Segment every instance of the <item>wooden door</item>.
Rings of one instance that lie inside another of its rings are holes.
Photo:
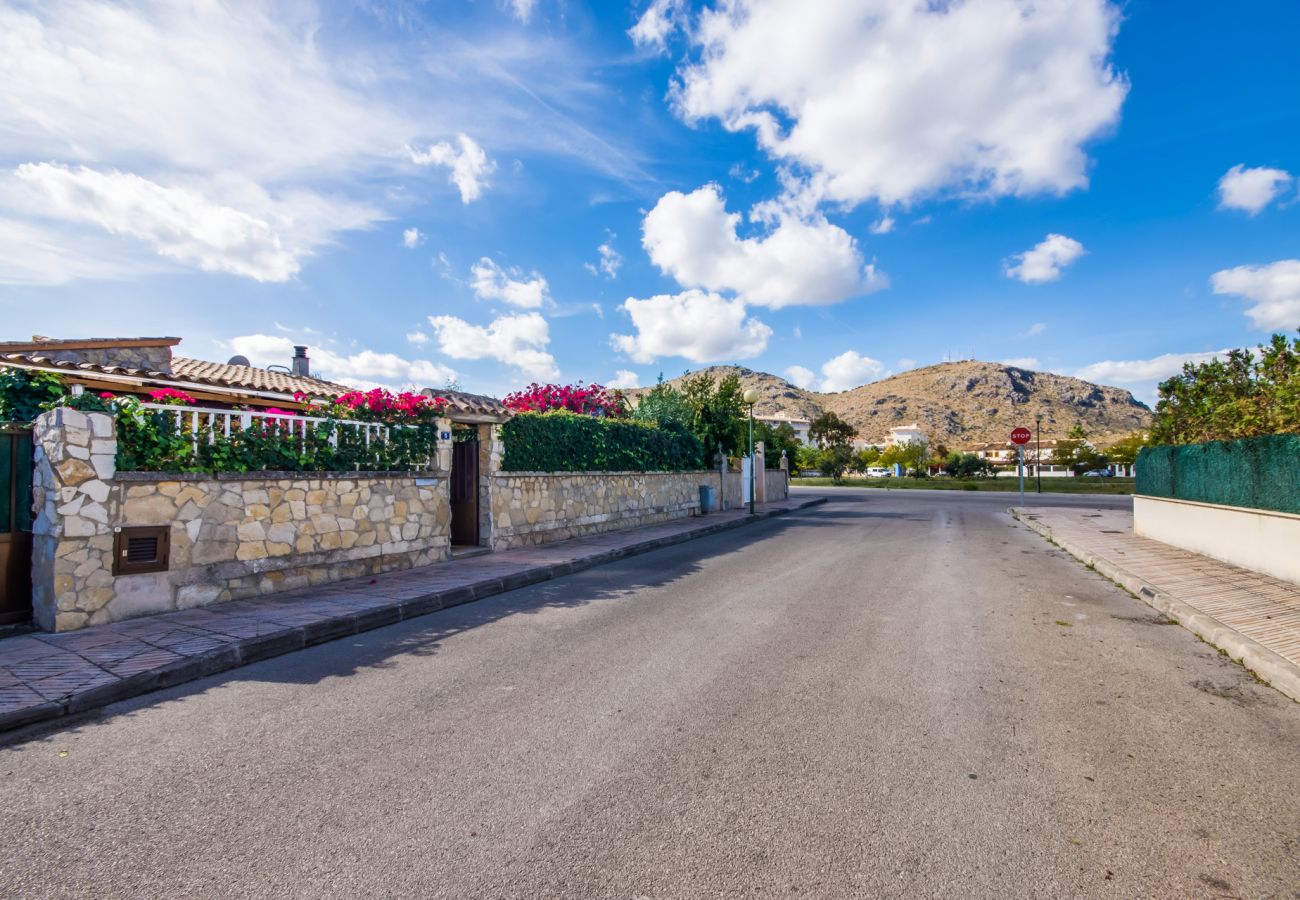
[[[30,427],[0,425],[0,626],[28,622],[32,615],[31,594],[32,444]]]
[[[458,440],[453,445],[452,465],[450,479],[451,541],[453,545],[475,546],[479,545],[479,479],[478,475],[479,443],[473,440]]]

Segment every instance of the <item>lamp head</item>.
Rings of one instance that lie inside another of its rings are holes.
[[[759,392],[754,388],[750,388],[743,393],[742,398],[746,404],[752,406],[757,402],[760,397]]]

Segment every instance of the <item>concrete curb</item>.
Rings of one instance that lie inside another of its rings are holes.
[[[1107,578],[1118,584],[1159,612],[1176,620],[1183,627],[1224,651],[1233,659],[1239,661],[1259,678],[1294,701],[1300,702],[1300,667],[1186,602],[1160,589],[1106,557],[1099,556],[1053,534],[1051,528],[1021,514],[1021,510],[1012,506],[1008,511],[1013,518]]]
[[[563,563],[536,566],[525,571],[437,591],[296,627],[234,642],[208,652],[53,701],[7,713],[0,713],[0,735],[24,727],[100,708],[107,705],[270,658],[447,609],[640,554],[732,530],[767,519],[825,503],[827,497],[813,497],[789,507],[763,511],[681,533],[657,537]]]

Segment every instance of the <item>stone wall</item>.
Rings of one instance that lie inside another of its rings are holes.
[[[622,472],[612,473],[550,473],[496,472],[491,475],[491,547],[498,550],[557,541],[582,535],[652,524],[690,515],[699,508],[699,485],[718,485],[719,473],[703,471],[659,473]]]
[[[150,613],[184,608],[433,563],[448,557],[450,515],[446,479],[399,473],[271,473],[180,475],[114,472],[116,443],[110,416],[59,408],[38,418],[34,431],[33,605],[38,625],[58,632]],[[170,525],[170,565],[166,572],[113,576],[112,553],[115,527]],[[440,467],[445,471],[447,454],[440,449]]]

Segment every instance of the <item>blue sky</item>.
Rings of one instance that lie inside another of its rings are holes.
[[[737,362],[830,391],[953,357],[1005,361],[1123,386],[1151,403],[1156,382],[1192,359],[1300,327],[1300,59],[1294,51],[1300,8],[1294,2],[967,0],[941,5],[874,0],[585,3],[551,0],[313,3],[0,2],[0,304],[5,338],[177,334],[187,356],[286,363],[292,343],[307,343],[322,375],[361,384],[440,386],[452,378],[469,390],[501,394],[535,379],[640,385],[712,362]]]

